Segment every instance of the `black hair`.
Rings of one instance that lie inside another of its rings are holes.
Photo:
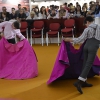
[[[92,22],[94,21],[94,18],[90,16],[87,16],[84,21],[84,25],[85,23],[86,25],[87,21]]]
[[[18,21],[14,21],[16,22],[13,22],[13,24],[16,29],[20,29],[20,23]]]
[[[21,4],[18,4],[18,6],[21,6]]]
[[[67,5],[66,1],[64,4],[65,5]]]
[[[15,11],[15,8],[10,8],[13,10],[14,9]]]

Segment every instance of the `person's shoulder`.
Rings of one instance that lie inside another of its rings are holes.
[[[9,21],[5,21],[2,23],[9,24]]]
[[[83,33],[87,34],[89,32],[89,28],[85,28],[83,32]]]
[[[90,31],[89,30],[88,26],[87,28],[84,29],[84,32]]]

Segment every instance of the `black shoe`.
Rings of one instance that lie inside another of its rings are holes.
[[[85,82],[80,86],[85,87],[92,87],[93,85],[86,82]]]
[[[82,81],[78,81],[73,84],[82,95],[83,93],[83,92],[81,88],[81,86],[83,82]]]

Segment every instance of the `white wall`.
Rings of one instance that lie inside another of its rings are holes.
[[[78,2],[80,2],[78,3],[82,6],[84,3],[88,3],[88,5],[91,0],[67,0],[55,1],[57,2],[53,1],[46,1],[45,3],[45,0],[43,1],[41,0],[41,2],[34,2],[36,3],[31,2],[31,6],[34,5],[38,5],[39,9],[41,6],[47,6],[45,7],[52,5],[58,5],[59,6],[66,2],[69,4],[69,3],[73,3],[75,6],[76,2]],[[92,0],[95,1],[97,0]]]

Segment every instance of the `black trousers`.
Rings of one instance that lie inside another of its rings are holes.
[[[17,43],[15,41],[15,38],[11,38],[13,39],[7,39],[8,42],[13,44]]]
[[[83,53],[84,59],[83,64],[83,68],[82,72],[80,76],[81,78],[78,79],[84,78],[82,79],[86,79],[89,72],[93,64],[95,57],[97,53],[97,51],[99,47],[100,41],[95,39],[96,38],[91,38],[87,40],[85,45],[83,49]]]

